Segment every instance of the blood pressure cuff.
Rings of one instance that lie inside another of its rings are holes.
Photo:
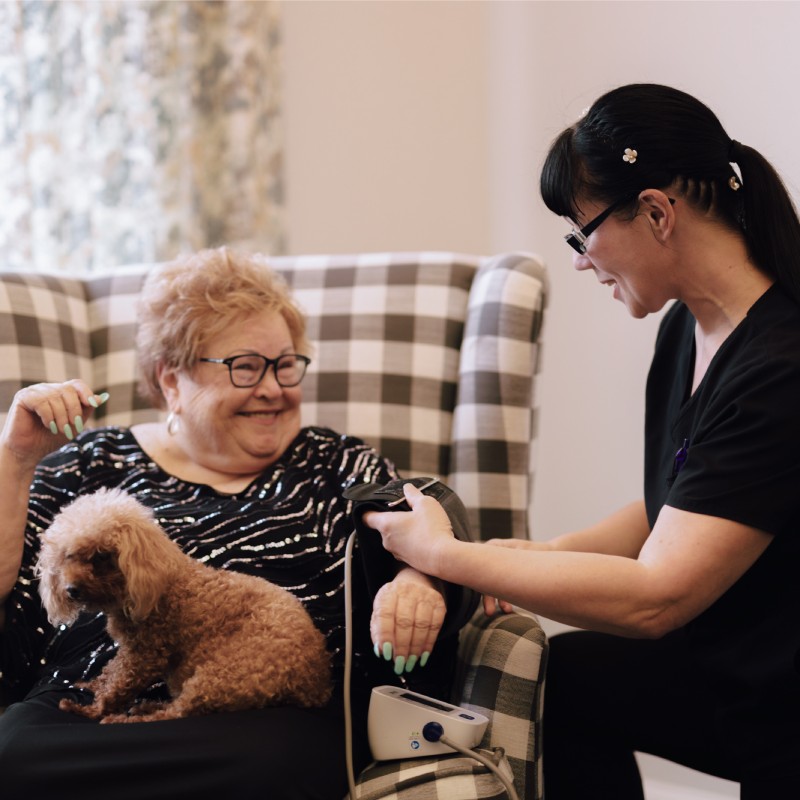
[[[462,502],[455,492],[440,481],[426,477],[394,480],[384,485],[374,484],[362,484],[345,489],[344,496],[353,501],[352,515],[357,535],[358,549],[368,592],[373,599],[380,588],[395,577],[399,563],[383,546],[380,532],[364,525],[362,516],[368,510],[404,512],[410,511],[403,492],[403,484],[410,483],[436,499],[448,515],[455,538],[464,541],[472,541],[469,532],[467,512]],[[480,595],[467,587],[445,582],[444,587],[447,612],[440,634],[442,638],[455,635],[472,616],[480,600]]]

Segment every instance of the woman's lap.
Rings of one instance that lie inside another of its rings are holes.
[[[0,771],[5,792],[34,797],[58,796],[60,800],[102,798],[110,792],[118,799],[176,800],[200,797],[272,798],[276,800],[338,800],[347,793],[342,718],[337,710],[280,707],[146,723],[102,725],[58,710],[55,701],[63,694],[50,693],[10,706],[0,718]]]

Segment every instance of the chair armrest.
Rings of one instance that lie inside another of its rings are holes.
[[[539,800],[543,794],[541,741],[542,709],[547,650],[547,639],[537,619],[526,614],[518,613],[487,617],[480,608],[461,632],[458,656],[458,663],[452,702],[482,713],[491,720],[480,746],[487,749],[503,747],[513,771],[518,795],[530,800]]]

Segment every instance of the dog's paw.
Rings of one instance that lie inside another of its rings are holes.
[[[130,716],[139,716],[148,715],[161,710],[166,707],[167,703],[166,701],[156,700],[143,700],[136,703],[130,708],[128,712]]]
[[[80,715],[92,719],[99,719],[101,715],[100,710],[94,706],[94,704],[85,705],[69,699],[65,698],[59,702],[59,710]]]
[[[125,723],[139,721],[136,717],[132,717],[125,713],[116,713],[112,714],[108,714],[100,719],[100,724],[112,724]]]

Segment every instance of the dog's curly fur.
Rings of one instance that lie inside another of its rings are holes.
[[[310,707],[322,706],[331,698],[330,660],[323,637],[298,599],[283,589],[263,579],[208,567],[184,554],[157,524],[151,511],[121,490],[103,490],[81,497],[62,510],[44,534],[37,568],[39,591],[52,624],[70,623],[84,610],[105,612],[108,631],[120,648],[98,677],[84,685],[95,693],[90,706],[62,699],[60,707],[103,722],[133,722],[177,718],[189,715],[288,704]],[[172,694],[170,702],[131,704],[141,691],[162,678]]]

